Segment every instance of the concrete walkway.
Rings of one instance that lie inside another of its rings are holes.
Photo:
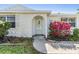
[[[33,45],[36,50],[43,53],[47,53],[47,51],[45,45],[46,41],[43,36],[37,36],[33,38],[34,40]]]
[[[58,42],[50,41],[46,41],[44,37],[42,36],[38,36],[34,37],[34,40],[33,45],[36,50],[43,53],[74,53],[78,54],[79,52],[79,43],[67,42]]]

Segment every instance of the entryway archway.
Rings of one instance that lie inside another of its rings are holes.
[[[42,16],[35,16],[32,21],[32,30],[33,34],[32,32],[33,35],[40,34],[44,34],[44,20]]]

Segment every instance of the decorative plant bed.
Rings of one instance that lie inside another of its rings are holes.
[[[48,44],[49,42],[52,46],[56,47],[60,48],[59,47],[63,48],[72,49],[79,49],[79,41],[58,41],[48,40]]]

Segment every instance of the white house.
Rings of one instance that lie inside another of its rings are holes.
[[[47,38],[48,32],[48,27],[50,22],[53,21],[63,21],[61,20],[66,21],[70,23],[71,23],[73,29],[74,28],[76,27],[79,28],[79,22],[78,24],[79,20],[79,14],[77,13],[73,14],[69,14],[57,13],[54,14],[53,12],[51,15],[51,11],[39,10],[35,10],[25,7],[21,5],[15,5],[9,8],[4,9],[6,10],[0,10],[0,18],[2,18],[6,20],[7,21],[12,23],[12,27],[9,29],[9,33],[8,36],[12,36],[23,37],[31,37],[36,34],[42,34],[46,36]]]

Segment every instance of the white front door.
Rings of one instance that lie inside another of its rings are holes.
[[[32,26],[33,26],[32,30],[33,28],[33,35],[38,34],[44,34],[43,27],[44,29],[43,24],[43,19],[34,19],[33,22]]]
[[[35,34],[43,34],[43,21],[41,19],[37,19],[36,21],[35,19]]]

